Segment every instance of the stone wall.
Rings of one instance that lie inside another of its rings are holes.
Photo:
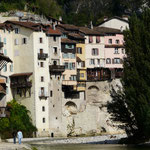
[[[66,105],[62,106],[63,108],[63,112],[65,112],[65,114],[63,114],[63,122],[62,120],[63,128],[63,135],[69,135],[73,136],[80,135],[98,135],[103,133],[104,134],[117,134],[125,132],[117,129],[115,123],[114,123],[110,120],[110,116],[107,111],[107,107],[106,105],[108,101],[112,101],[111,100],[110,92],[113,86],[116,91],[119,87],[122,87],[119,79],[115,79],[117,80],[108,81],[94,82],[87,82],[86,87],[86,100],[85,100],[80,97],[80,100],[67,100],[72,102],[72,106],[70,102],[70,108],[65,106]],[[65,103],[68,101],[64,99]]]

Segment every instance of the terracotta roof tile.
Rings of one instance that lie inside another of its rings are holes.
[[[30,72],[25,72],[27,73],[16,73],[11,75],[10,77],[14,77],[23,76],[30,76],[34,73]]]
[[[112,28],[104,27],[94,27],[94,30],[97,31],[101,32],[103,34],[112,33],[117,34],[118,32],[118,34],[122,33],[121,30]]]
[[[67,35],[76,39],[83,39],[84,41],[85,37],[79,34],[75,33],[70,33]]]
[[[55,30],[50,27],[49,27],[48,31],[46,33],[50,35],[61,35],[62,33],[57,29],[55,29]]]
[[[86,27],[79,27],[79,30],[80,32],[85,34],[86,35],[103,35],[101,32],[97,31],[94,30]]]
[[[5,80],[6,79],[0,79],[0,84],[6,83]]]
[[[67,38],[63,38],[62,40],[61,38],[61,43],[67,43],[70,44],[68,43],[72,44],[76,44],[76,42]]]
[[[61,24],[57,26],[60,27],[61,27],[65,29],[66,30],[77,30],[78,32],[79,29],[80,28],[74,25],[68,24]]]

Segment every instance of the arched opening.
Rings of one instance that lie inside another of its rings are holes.
[[[70,101],[66,103],[65,106],[67,111],[71,114],[77,114],[77,105],[73,102]]]
[[[54,133],[52,131],[51,136],[52,137],[54,137]]]
[[[91,90],[94,89],[92,90],[96,89],[98,91],[100,89],[96,86],[91,86],[87,89]]]

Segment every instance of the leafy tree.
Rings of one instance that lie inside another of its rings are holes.
[[[122,79],[123,90],[118,92],[112,91],[112,98],[113,98],[112,102],[108,104],[108,110],[111,114],[114,121],[120,121],[122,124],[118,127],[124,128],[129,138],[134,139],[132,142],[135,142],[136,138],[139,142],[147,140],[150,138],[150,73],[149,75],[150,69],[150,21],[149,23],[150,17],[150,10],[148,9],[143,11],[143,12],[138,18],[135,14],[130,18],[129,23],[130,29],[125,31],[124,34],[125,42],[125,46],[127,57],[124,62],[124,75]]]
[[[0,121],[0,132],[2,137],[11,137],[11,133],[15,130],[19,130],[23,131],[24,135],[24,136],[28,137],[33,135],[31,134],[36,131],[36,127],[32,124],[31,119],[29,115],[29,111],[27,110],[25,106],[19,104],[14,100],[13,100],[7,104],[7,105],[11,106],[10,113],[10,117],[8,118],[1,118]]]

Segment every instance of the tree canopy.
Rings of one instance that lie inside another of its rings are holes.
[[[32,123],[31,119],[29,115],[30,112],[26,109],[26,107],[17,103],[17,101],[13,100],[6,105],[9,105],[11,107],[10,112],[10,117],[8,118],[1,118],[0,121],[0,133],[2,137],[3,138],[7,138],[12,136],[12,132],[14,131],[21,130],[23,133],[25,137],[29,137],[33,135],[31,134],[36,131],[36,128]]]
[[[129,25],[130,29],[124,32],[125,46],[127,57],[124,62],[124,75],[122,79],[123,91],[115,92],[113,89],[112,95],[113,101],[108,104],[108,110],[111,114],[114,121],[118,121],[122,123],[120,127],[124,129],[129,137],[131,137],[134,139],[139,139],[140,142],[150,139],[150,73],[150,36],[150,10],[146,8],[138,18],[135,14],[131,17],[129,21]]]
[[[104,16],[112,17],[110,16],[121,16],[125,14],[130,15],[134,12],[138,13],[144,5],[145,6],[149,6],[150,4],[149,0],[120,0],[1,0],[0,3],[0,12],[3,12],[11,10],[24,10],[25,6],[27,6],[28,10],[28,11],[32,11],[36,13],[42,14],[46,16],[50,16],[54,17],[59,18],[59,16],[62,16],[64,22],[82,26],[84,25],[88,25],[92,20],[94,24],[96,24],[103,19]]]

